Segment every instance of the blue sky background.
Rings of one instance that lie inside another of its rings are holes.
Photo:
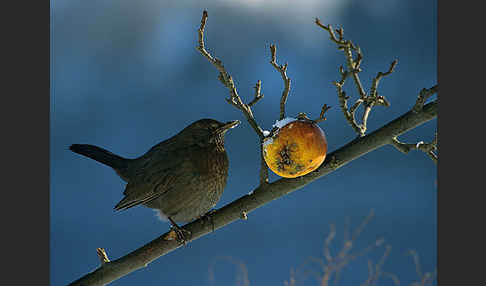
[[[111,259],[116,259],[154,239],[169,229],[169,224],[158,220],[149,208],[137,207],[124,212],[114,212],[113,207],[122,197],[124,182],[109,168],[67,150],[71,143],[88,143],[100,146],[126,157],[137,157],[197,119],[209,117],[222,121],[238,119],[244,122],[226,135],[226,147],[230,160],[228,184],[218,208],[253,190],[258,185],[259,153],[257,137],[240,112],[226,103],[227,91],[217,79],[217,72],[195,48],[202,10],[207,9],[209,13],[206,35],[207,49],[222,60],[235,81],[241,97],[246,101],[252,100],[253,87],[257,80],[262,80],[265,98],[252,109],[262,128],[270,129],[279,113],[279,102],[283,84],[279,74],[269,63],[270,57],[269,44],[276,43],[279,63],[288,62],[288,74],[293,83],[286,110],[290,116],[304,111],[311,117],[317,117],[324,102],[332,106],[327,115],[328,121],[319,124],[326,133],[330,152],[355,138],[355,134],[340,112],[335,87],[330,83],[339,78],[338,67],[344,63],[344,56],[313,21],[316,16],[325,24],[344,27],[345,37],[362,47],[364,57],[361,78],[366,90],[378,71],[385,71],[394,58],[399,60],[395,73],[381,81],[379,92],[390,100],[391,107],[375,107],[368,121],[369,132],[410,110],[420,89],[437,84],[437,2],[413,0],[269,1],[256,0],[170,1],[142,0],[61,1],[53,0],[51,6],[51,111],[50,267],[51,285],[65,285],[99,266],[96,247],[104,247]],[[272,202],[251,213],[247,221],[238,221],[155,261],[146,267],[116,281],[111,285],[235,285],[236,266],[217,257],[229,256],[246,264],[251,285],[282,285],[289,277],[290,269],[298,267],[310,256],[323,258],[322,247],[331,223],[337,226],[334,252],[341,246],[344,226],[348,216],[354,229],[373,208],[376,215],[355,244],[356,249],[362,249],[381,236],[393,248],[383,270],[396,274],[404,286],[418,279],[411,257],[405,255],[410,248],[420,253],[422,271],[433,271],[437,264],[437,199],[436,166],[424,153],[413,151],[405,155],[387,145],[356,160],[335,172],[287,196]],[[367,279],[367,259],[378,260],[385,248],[379,248],[352,263],[342,274],[339,285],[358,285]],[[404,142],[431,141],[436,127],[436,119],[400,137]],[[313,276],[299,280],[300,285],[319,285]],[[357,98],[355,87],[348,83],[344,88],[353,99]],[[208,269],[214,263],[215,283],[209,281]],[[385,278],[378,285],[392,285]]]

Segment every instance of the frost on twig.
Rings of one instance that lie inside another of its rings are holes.
[[[346,60],[346,70],[341,66],[339,70],[341,77],[339,81],[332,83],[336,86],[341,109],[347,121],[359,136],[364,136],[367,129],[367,121],[372,108],[377,105],[388,107],[390,104],[384,96],[380,96],[377,91],[378,85],[382,78],[391,74],[394,70],[398,62],[395,60],[391,63],[389,69],[385,72],[378,72],[377,76],[373,79],[369,93],[366,94],[359,77],[359,72],[362,71],[360,67],[362,62],[363,56],[361,49],[349,40],[344,40],[344,33],[343,28],[335,29],[330,25],[324,26],[317,17],[314,22],[320,27],[328,32],[332,41],[337,44],[339,50],[344,52]],[[349,76],[352,77],[358,92],[359,97],[353,105],[349,109],[348,105],[349,95],[348,97],[342,87]],[[364,109],[363,115],[360,123],[356,122],[355,113],[359,105],[363,105]],[[356,57],[353,56],[353,51],[356,55]]]
[[[391,142],[394,147],[401,152],[405,154],[412,150],[419,150],[427,154],[432,160],[436,165],[438,160],[437,149],[437,133],[436,131],[433,142],[425,143],[422,141],[417,142],[419,143],[405,143],[401,142],[395,137],[391,139]]]

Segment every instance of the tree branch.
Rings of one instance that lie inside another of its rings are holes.
[[[391,139],[404,133],[426,122],[431,120],[437,116],[437,102],[433,101],[423,106],[419,112],[410,111],[406,113],[371,133],[365,136],[357,138],[327,156],[323,164],[316,170],[304,176],[291,179],[283,178],[271,183],[259,186],[249,194],[245,195],[217,210],[211,216],[211,220],[199,219],[183,226],[183,228],[191,232],[192,236],[188,242],[208,234],[241,218],[243,213],[247,214],[272,201],[295,191],[318,179],[327,175],[356,159],[374,150],[390,143]],[[166,233],[134,251],[122,257],[104,264],[92,272],[71,283],[70,285],[104,285],[136,270],[144,267],[154,260],[180,247],[182,244],[176,240],[166,240]]]
[[[204,9],[200,27],[198,31],[198,44],[197,48],[201,53],[201,54],[207,58],[209,62],[213,64],[220,73],[219,74],[218,78],[228,89],[230,93],[230,98],[225,100],[230,104],[242,111],[247,120],[258,136],[260,140],[260,144],[261,146],[265,137],[262,129],[256,121],[252,112],[251,107],[264,97],[261,91],[261,80],[258,80],[255,86],[255,91],[254,98],[250,103],[246,104],[242,101],[238,94],[232,78],[224,67],[222,61],[213,56],[205,49],[204,36],[204,31],[208,16],[208,12]],[[268,183],[268,169],[263,157],[263,153],[260,149],[260,185],[264,185]]]
[[[372,109],[376,105],[381,105],[387,107],[391,104],[382,96],[378,96],[377,88],[380,80],[384,77],[390,75],[394,70],[398,62],[397,60],[393,60],[387,72],[378,72],[377,76],[374,78],[368,96],[366,93],[362,85],[358,74],[362,71],[360,67],[362,62],[363,56],[361,49],[349,40],[344,40],[344,32],[342,27],[334,30],[331,25],[324,26],[317,17],[314,22],[320,27],[328,32],[332,41],[337,44],[339,50],[344,51],[345,58],[346,58],[347,70],[340,66],[341,81],[332,83],[337,87],[337,90],[340,106],[346,119],[353,129],[357,132],[359,136],[364,136],[367,129],[367,120]],[[350,98],[344,93],[343,86],[346,79],[351,74],[359,94],[359,98],[352,107],[348,110],[347,101]],[[362,118],[362,123],[358,124],[355,118],[355,111],[363,102],[364,110]],[[356,59],[353,59],[353,51],[357,54]],[[336,37],[335,31],[339,35]]]
[[[288,62],[283,65],[278,65],[276,61],[276,46],[272,44],[271,46],[270,44],[271,56],[271,60],[270,62],[275,69],[280,72],[282,79],[284,82],[284,89],[282,93],[280,104],[280,115],[279,119],[281,120],[285,118],[285,105],[289,94],[291,81],[289,77],[288,77],[286,73],[288,65]]]
[[[250,124],[261,140],[264,138],[263,131],[261,127],[257,123],[255,119],[251,110],[251,106],[263,97],[260,93],[261,81],[258,81],[256,85],[256,90],[255,99],[249,104],[242,103],[243,102],[238,94],[237,90],[232,78],[226,70],[223,65],[222,61],[213,56],[206,50],[204,40],[204,31],[208,16],[207,11],[203,11],[203,14],[200,27],[198,31],[198,40],[199,46],[196,47],[201,53],[201,54],[207,58],[209,62],[213,64],[219,72],[218,78],[228,89],[230,93],[230,98],[226,99],[228,103],[234,106],[238,109],[242,111],[245,116]]]

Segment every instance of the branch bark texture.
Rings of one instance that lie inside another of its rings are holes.
[[[384,145],[391,144],[394,138],[436,117],[437,113],[437,101],[435,100],[423,106],[418,112],[410,111],[406,113],[373,132],[363,137],[358,137],[344,146],[327,155],[323,164],[316,170],[304,176],[292,179],[283,178],[268,184],[262,184],[248,194],[215,211],[210,215],[211,219],[199,219],[182,227],[191,232],[192,236],[187,240],[189,242],[242,218],[256,209],[276,199],[295,191],[349,163],[354,160]],[[92,272],[68,285],[105,285],[136,270],[146,266],[154,260],[182,246],[176,239],[168,239],[170,236],[168,232],[136,250],[118,259],[107,262]]]

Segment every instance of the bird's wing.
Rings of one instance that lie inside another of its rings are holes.
[[[189,152],[187,146],[175,148],[176,147],[171,145],[171,148],[161,148],[156,150],[152,148],[146,161],[141,161],[135,176],[128,183],[124,192],[125,197],[115,206],[115,210],[121,210],[130,208],[137,205],[146,203],[162,195],[174,186],[184,182],[188,173],[192,173],[193,167],[192,158],[187,153]]]
[[[187,156],[187,151],[182,147],[177,149],[160,149],[148,156],[146,161],[141,161],[135,174],[127,185],[123,194],[126,196],[115,206],[115,210],[122,210],[130,208],[137,205],[146,203],[157,198],[165,193],[178,184],[182,180],[184,180],[184,172],[191,172],[192,166],[190,162],[190,156]]]
[[[170,174],[170,172],[166,172],[166,175],[159,179],[157,183],[147,182],[138,182],[136,181],[128,183],[125,189],[124,193],[125,197],[113,208],[116,210],[124,210],[140,204],[143,204],[155,199],[170,189],[170,185],[174,183],[176,176]]]

